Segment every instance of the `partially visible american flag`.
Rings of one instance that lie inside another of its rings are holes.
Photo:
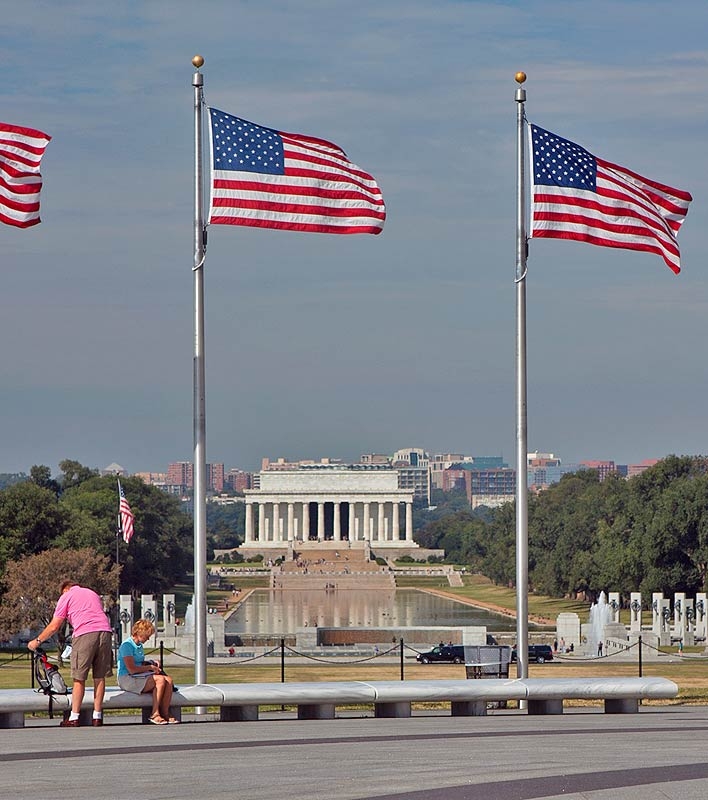
[[[134,515],[127,500],[123,488],[118,480],[119,498],[119,506],[120,528],[124,542],[129,543],[134,533]]]
[[[51,137],[41,131],[0,122],[0,222],[23,228],[39,224],[40,192],[42,185],[42,179],[39,169],[42,156]]]
[[[688,193],[645,178],[627,169],[596,157],[580,146],[535,125],[531,125],[533,184],[531,234],[532,238],[560,238],[577,240],[603,246],[651,252],[661,255],[668,266],[676,273],[680,273],[680,255],[676,235],[686,215],[692,196]]]
[[[211,137],[211,197],[209,222],[322,233],[381,233],[385,219],[385,208],[381,190],[370,175],[349,161],[344,151],[330,142],[307,136],[276,131],[210,108],[209,113]]]

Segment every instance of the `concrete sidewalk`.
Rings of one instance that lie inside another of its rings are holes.
[[[595,798],[605,800],[704,800],[708,792],[708,707],[651,706],[634,715],[606,715],[597,710],[568,711],[562,716],[530,717],[519,711],[493,711],[486,717],[451,717],[445,712],[420,713],[409,719],[374,719],[356,711],[333,720],[298,721],[289,713],[263,714],[261,721],[249,723],[215,723],[209,716],[188,718],[185,724],[162,727],[137,725],[137,717],[111,716],[103,728],[59,729],[57,720],[28,721],[27,728],[0,732],[0,796],[64,797],[73,800],[190,798],[246,798],[250,800],[395,800],[524,800],[528,798]]]

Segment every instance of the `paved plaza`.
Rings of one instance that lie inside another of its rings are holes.
[[[561,716],[531,717],[516,711],[493,711],[486,717],[451,717],[445,712],[418,712],[410,719],[376,719],[354,711],[333,720],[299,721],[290,713],[264,713],[260,722],[217,723],[210,716],[186,717],[183,725],[158,727],[137,724],[137,717],[111,716],[103,728],[58,729],[56,720],[29,721],[24,729],[0,731],[0,797],[43,796],[78,800],[147,798],[151,800],[213,798],[260,800],[327,800],[340,799],[397,800],[524,800],[528,798],[595,798],[599,800],[703,800],[708,794],[708,707],[653,707],[628,715],[606,715],[595,709],[570,710]]]

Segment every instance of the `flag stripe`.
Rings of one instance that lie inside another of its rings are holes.
[[[533,168],[533,187],[531,233],[532,238],[551,238],[572,239],[599,245],[655,253],[663,257],[666,264],[676,273],[680,272],[680,254],[676,235],[685,218],[692,198],[689,193],[643,177],[637,173],[596,157],[578,145],[531,124],[530,128]]]
[[[650,236],[660,241],[672,252],[678,255],[678,248],[674,238],[664,226],[638,212],[634,212],[625,207],[621,209],[625,214],[615,213],[616,207],[610,204],[602,203],[581,197],[563,198],[563,208],[559,210],[553,194],[540,193],[535,195],[535,221],[552,221],[561,223],[567,220],[573,222],[585,221],[590,226],[627,234]]]
[[[342,149],[322,139],[265,128],[214,109],[209,109],[210,135],[212,146],[211,198],[209,220],[213,224],[228,224],[323,233],[380,233],[386,217],[382,194],[373,177],[350,162]]]
[[[219,216],[213,214],[210,220],[212,224],[230,224],[250,227],[289,230],[304,232],[342,234],[366,233],[377,234],[381,232],[380,223],[369,225],[364,225],[357,221],[354,225],[336,224],[326,224],[322,221],[314,222],[302,222],[292,215],[288,215],[280,220],[273,215],[269,216],[262,214],[256,216],[240,215]]]
[[[125,543],[129,543],[133,536],[134,532],[134,516],[127,500],[123,488],[118,480],[119,496],[119,511],[121,532]]]
[[[39,223],[39,195],[43,184],[39,169],[42,156],[51,137],[39,131],[29,128],[0,123],[0,222],[18,227],[25,228]]]

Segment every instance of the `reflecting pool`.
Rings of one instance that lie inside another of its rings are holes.
[[[510,631],[515,629],[515,620],[498,614],[414,589],[399,589],[393,592],[325,591],[276,591],[257,588],[226,621],[225,634],[257,634],[288,635],[303,627],[335,627],[486,626],[489,631]]]

